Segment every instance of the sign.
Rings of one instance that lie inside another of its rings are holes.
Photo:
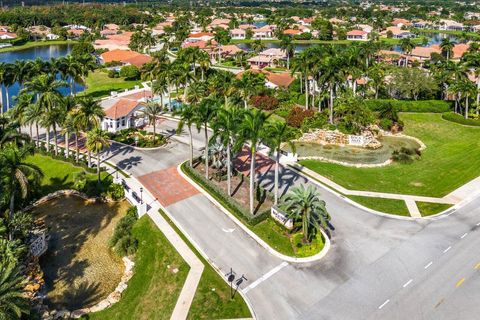
[[[272,208],[271,206],[271,215],[275,220],[279,222],[283,225],[288,229],[291,230],[293,227],[293,220],[287,217],[284,213],[280,211],[277,207],[273,206]]]
[[[365,144],[365,140],[363,136],[357,135],[348,135],[348,141],[349,145],[363,146]]]

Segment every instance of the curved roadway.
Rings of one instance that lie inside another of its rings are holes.
[[[169,205],[167,209],[195,243],[224,274],[232,268],[239,275],[244,275],[247,280],[240,285],[259,319],[477,319],[480,312],[480,231],[480,198],[475,200],[452,214],[429,220],[408,221],[378,216],[353,206],[340,197],[321,187],[321,193],[332,216],[332,247],[326,256],[319,262],[297,265],[284,262],[268,253],[207,199],[202,193]],[[150,151],[139,151],[132,148],[114,145],[108,155],[109,159],[137,177],[175,166],[188,157],[188,148],[186,134],[172,137],[172,141],[166,148]],[[283,189],[298,183],[311,183],[289,170],[283,177]],[[168,120],[162,123],[161,128],[166,131],[176,127],[176,122]],[[202,145],[202,135],[195,135],[197,155]],[[270,184],[268,176],[262,183]]]

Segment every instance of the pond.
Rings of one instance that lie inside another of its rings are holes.
[[[64,45],[49,45],[33,47],[15,51],[0,53],[0,62],[9,63],[13,63],[18,60],[34,60],[38,58],[44,61],[48,61],[53,58],[57,58],[65,56],[71,52],[73,45],[71,44],[66,44]],[[18,95],[20,88],[19,84],[17,83],[9,87],[8,91],[10,98],[10,105],[14,105],[13,97]],[[6,100],[5,87],[1,87],[2,95],[2,105],[5,111],[7,106]],[[60,90],[63,95],[66,95],[70,94],[70,87],[65,87]],[[80,84],[75,85],[76,92],[84,91],[84,86]]]
[[[349,146],[328,145],[324,145],[316,143],[304,142],[299,142],[295,143],[297,153],[299,157],[321,157],[331,160],[353,164],[380,164],[385,162],[391,158],[393,151],[401,149],[402,147],[418,149],[420,146],[418,142],[412,139],[403,137],[398,137],[384,136],[377,139],[382,145],[382,147],[374,150],[365,148]],[[289,152],[289,147],[285,149]]]
[[[110,250],[108,243],[117,222],[125,213],[129,206],[128,202],[108,203],[92,203],[75,196],[66,196],[46,202],[32,209],[32,213],[36,219],[43,219],[49,230],[50,239],[47,252],[41,257],[40,262],[44,275],[47,293],[47,303],[52,307],[58,309],[66,308],[70,310],[92,306],[108,296],[116,287],[121,280],[124,270],[124,265],[121,259]]]

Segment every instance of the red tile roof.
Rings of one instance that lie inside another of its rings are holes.
[[[243,75],[244,74],[248,72],[259,73],[263,73],[268,81],[280,87],[287,88],[292,84],[295,79],[289,72],[278,73],[274,73],[263,70],[254,69],[250,69],[239,73],[236,76],[237,79],[241,79]]]
[[[140,103],[137,101],[129,99],[121,98],[116,103],[106,110],[105,111],[105,116],[106,118],[115,119],[115,120],[126,116],[132,112]]]
[[[118,50],[114,50],[106,52],[100,55],[105,64],[106,63],[116,61],[137,66],[138,68],[149,62],[153,59],[148,55],[139,53],[134,51],[126,50],[122,50],[116,49]]]
[[[347,36],[362,36],[367,34],[368,33],[362,30],[352,30],[348,32],[347,31]]]
[[[288,35],[296,35],[301,33],[301,31],[299,30],[291,29],[287,29],[283,31],[283,34]]]

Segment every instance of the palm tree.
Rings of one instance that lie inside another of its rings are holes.
[[[6,72],[7,66],[7,64],[3,62],[1,62],[0,65],[0,114],[3,114],[4,110],[3,97],[3,89],[5,81]]]
[[[101,179],[100,172],[100,165],[101,161],[100,154],[103,150],[110,147],[110,143],[108,135],[106,131],[100,129],[97,127],[87,133],[87,137],[86,146],[89,152],[95,152],[97,159],[97,178],[99,183]]]
[[[287,56],[287,69],[291,68],[290,67],[290,59],[293,55],[295,51],[295,47],[293,43],[292,42],[292,38],[288,36],[283,36],[280,43],[280,48],[285,51],[285,52]]]
[[[28,302],[25,297],[24,290],[25,285],[24,278],[20,273],[19,269],[14,262],[0,262],[0,319],[5,319],[18,320],[22,318],[22,315],[28,315],[30,312]]]
[[[86,133],[100,126],[100,120],[105,116],[105,112],[98,102],[94,100],[90,97],[79,99],[78,109],[75,122],[78,124],[82,131]],[[91,167],[91,150],[87,148],[88,154],[88,166]]]
[[[265,75],[262,73],[256,73],[247,71],[242,74],[240,79],[236,81],[236,87],[242,100],[243,100],[245,109],[249,108],[248,107],[248,102],[250,98],[264,87],[265,83]]]
[[[205,145],[204,153],[205,161],[205,175],[207,180],[209,177],[209,151],[208,124],[214,117],[218,109],[218,101],[211,98],[209,98],[202,101],[195,110],[197,130],[200,132],[202,125],[204,129]]]
[[[74,96],[76,95],[75,86],[75,80],[80,76],[82,71],[82,67],[76,58],[71,55],[67,56],[59,59],[58,62],[59,66],[59,70],[62,76],[63,80],[67,81],[68,80],[70,88],[70,94]]]
[[[39,125],[41,117],[43,113],[42,109],[40,105],[36,103],[30,103],[25,111],[25,119],[26,123],[30,124],[35,124],[36,130],[36,144],[38,148],[40,146]],[[32,139],[33,139],[33,135],[31,134]]]
[[[58,106],[62,97],[59,89],[65,85],[64,81],[56,80],[54,76],[49,74],[41,74],[30,81],[26,83],[27,90],[37,95],[37,99],[36,103],[38,104],[44,115],[43,121],[46,125],[47,132],[46,143],[47,150],[49,150],[50,142],[50,129],[52,124],[59,123],[57,122],[58,111],[54,109]],[[57,154],[57,144],[55,139],[55,151]],[[56,140],[56,133],[54,128],[55,138]]]
[[[11,69],[13,80],[12,78],[13,83],[18,82],[20,86],[21,90],[22,89],[28,77],[31,73],[31,62],[26,60],[17,60],[11,65]]]
[[[271,148],[271,152],[275,154],[276,159],[274,189],[274,204],[277,206],[278,202],[279,172],[280,162],[281,147],[283,143],[287,142],[294,153],[295,153],[295,145],[289,139],[288,125],[285,123],[277,121],[272,122],[266,126],[266,139],[267,143]]]
[[[8,110],[10,107],[10,98],[9,87],[13,85],[15,82],[14,78],[15,78],[14,70],[12,64],[5,64],[0,70],[1,71],[3,72],[2,79],[1,78],[2,83],[5,88],[6,98],[6,109]]]
[[[31,150],[27,148],[23,148],[19,149],[14,146],[7,146],[0,154],[0,163],[5,174],[6,184],[8,186],[7,191],[10,197],[9,217],[12,218],[15,210],[15,196],[18,191],[22,199],[26,198],[26,197],[30,191],[30,184],[29,177],[30,177],[37,181],[41,177],[43,176],[41,169],[34,164],[24,161],[27,156],[31,154]]]
[[[152,86],[152,92],[155,94],[160,96],[160,107],[163,108],[164,106],[163,97],[165,93],[169,91],[168,86],[169,86],[167,81],[168,80],[163,77],[158,77],[157,79],[153,81]],[[170,109],[170,104],[169,107]]]
[[[65,156],[67,159],[70,155],[70,134],[74,132],[74,124],[71,117],[68,117],[72,110],[76,108],[76,99],[72,96],[68,96],[61,99],[61,105],[59,118],[60,120],[60,125],[62,128],[62,132],[60,132],[64,135],[65,143]]]
[[[415,47],[415,46],[410,38],[403,38],[400,44],[400,49],[406,53],[405,60],[405,67],[408,66],[408,55],[410,55],[410,54]]]
[[[449,61],[454,48],[455,44],[454,42],[451,42],[449,38],[444,38],[441,43],[440,46],[442,53],[446,55],[447,61]]]
[[[156,133],[156,129],[157,117],[161,114],[162,110],[162,107],[157,103],[152,101],[148,103],[142,111],[143,114],[148,120],[149,125],[153,125],[153,146],[155,146]]]
[[[260,40],[254,40],[251,44],[250,46],[252,50],[253,50],[255,54],[257,54],[266,48],[266,45]]]
[[[294,219],[295,221],[302,220],[302,232],[305,240],[309,242],[313,231],[321,229],[327,230],[330,217],[327,211],[325,202],[321,200],[318,191],[314,186],[310,185],[306,188],[302,185],[300,185],[291,189],[290,193],[284,197],[285,210],[288,212],[288,217]]]
[[[469,113],[469,101],[470,97],[476,93],[477,89],[473,82],[468,79],[465,79],[460,82],[459,83],[461,92],[465,98],[465,116],[464,114],[465,119],[468,119]]]
[[[196,114],[195,109],[192,105],[188,104],[183,104],[179,110],[176,110],[174,114],[179,116],[180,118],[177,129],[177,133],[180,133],[185,125],[187,126],[189,134],[190,157],[189,160],[190,166],[193,166],[193,142],[192,129],[192,125],[195,124],[196,118]]]
[[[227,159],[227,192],[230,197],[231,195],[231,186],[232,164],[231,156],[232,154],[232,148],[239,147],[241,143],[238,143],[238,133],[240,125],[244,117],[244,113],[242,109],[236,108],[229,103],[218,110],[216,118],[212,123],[212,128],[214,133],[210,141],[217,141],[217,138],[226,147]]]
[[[245,118],[240,128],[241,134],[244,140],[248,142],[250,150],[250,188],[249,192],[250,204],[250,213],[253,214],[254,212],[254,192],[255,188],[256,156],[256,151],[259,144],[265,135],[265,125],[267,120],[269,116],[262,112],[256,109],[249,109],[245,114]]]

